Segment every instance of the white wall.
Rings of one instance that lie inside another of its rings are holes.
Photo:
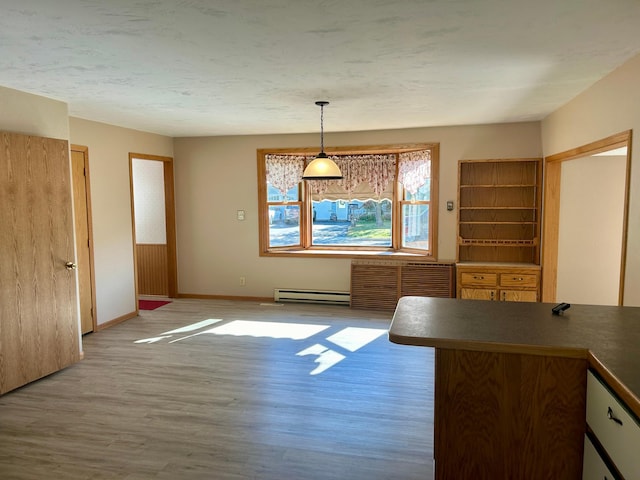
[[[173,157],[173,140],[169,137],[142,132],[72,117],[69,119],[72,144],[88,146],[89,156],[92,218],[93,222],[97,323],[101,324],[130,315],[136,310],[133,251],[133,235],[129,171],[129,153],[135,153]]]
[[[563,302],[598,305],[618,305],[619,297],[620,274],[626,168],[626,156],[601,156],[597,155],[564,161],[561,166],[561,193],[560,203],[556,300]]]
[[[275,287],[349,290],[350,259],[286,258],[259,257],[258,234],[257,164],[256,150],[262,148],[297,147],[315,147],[318,142],[318,134],[295,135],[175,138],[176,213],[177,217],[179,292],[186,294],[271,297]],[[528,123],[340,133],[325,133],[325,146],[351,146],[430,142],[440,142],[440,196],[438,258],[442,261],[455,259],[456,232],[456,212],[446,212],[446,201],[457,198],[457,161],[463,159],[541,157],[540,123]],[[243,222],[236,219],[236,210],[245,210],[246,218]],[[239,276],[246,276],[246,287],[239,286]]]
[[[29,135],[69,140],[68,107],[66,103],[27,93],[3,87],[0,87],[0,130]]]
[[[627,252],[624,305],[640,306],[640,172],[638,165],[640,153],[640,88],[640,54],[621,66],[616,70],[542,121],[542,137],[544,156],[558,153],[605,138],[613,134],[632,129],[633,136]]]

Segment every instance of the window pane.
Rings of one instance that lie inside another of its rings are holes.
[[[300,244],[300,205],[273,205],[269,206],[269,247],[293,246]]]
[[[344,200],[333,200],[313,201],[312,245],[353,246],[379,246],[386,247],[391,246],[391,202],[385,199],[380,201],[369,200],[365,201],[355,200],[348,201]]]
[[[273,187],[271,183],[267,182],[267,202],[276,202],[299,201],[299,190],[298,186],[292,187],[287,193],[285,197],[279,189]]]
[[[403,219],[403,225],[402,246],[409,248],[424,249],[429,250],[429,205],[423,204],[404,204],[402,209]]]
[[[405,199],[408,201],[430,201],[430,190],[431,182],[429,178],[425,184],[421,186],[415,194],[413,194],[405,190]]]

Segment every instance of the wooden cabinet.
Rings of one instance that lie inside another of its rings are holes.
[[[541,185],[542,164],[541,159],[493,159],[489,160],[463,160],[459,162],[458,187],[457,290],[457,298],[505,301],[535,302],[540,300],[540,277],[539,256]]]
[[[459,162],[458,183],[458,262],[509,262],[539,264],[540,215],[541,195],[541,159],[495,159],[493,160],[463,160]]]
[[[457,264],[457,297],[464,299],[475,299],[501,301],[535,302],[539,300],[540,282],[540,266],[521,266],[478,264]]]
[[[587,391],[586,418],[588,429],[588,437],[585,441],[585,453],[583,473],[583,479],[593,478],[589,464],[598,463],[600,470],[604,470],[603,465],[608,470],[617,474],[606,478],[640,478],[640,456],[638,456],[638,445],[640,445],[640,426],[637,419],[599,377],[589,371],[587,377]],[[593,453],[586,447],[591,442],[598,458],[594,458]]]

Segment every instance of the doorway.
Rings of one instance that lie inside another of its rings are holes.
[[[622,305],[624,298],[624,280],[626,253],[631,130],[572,150],[545,158],[545,205],[543,235],[543,278],[542,301],[610,305]]]
[[[173,298],[177,295],[177,276],[175,214],[173,178],[173,159],[169,157],[130,153],[130,178],[132,201],[132,210],[136,284],[136,296],[149,295]]]

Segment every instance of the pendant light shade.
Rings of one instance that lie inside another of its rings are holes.
[[[343,178],[342,174],[338,166],[328,157],[324,151],[323,126],[323,110],[324,106],[330,103],[326,101],[315,101],[316,105],[320,106],[321,110],[321,150],[314,160],[311,161],[304,170],[302,179],[307,180],[324,180],[339,179]]]

